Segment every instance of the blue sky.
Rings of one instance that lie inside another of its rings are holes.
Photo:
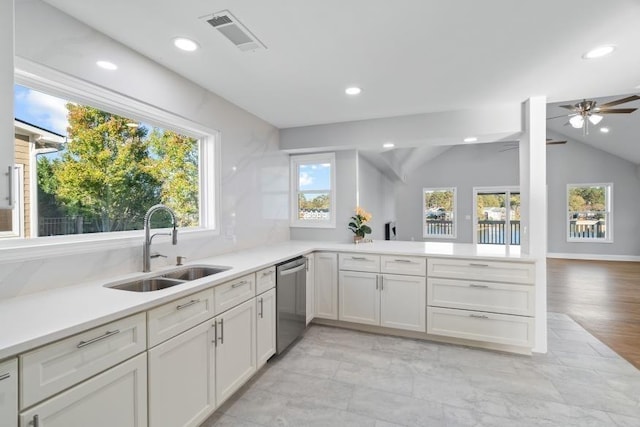
[[[14,90],[14,113],[16,118],[62,135],[66,135],[68,123],[67,118],[66,100],[42,93],[19,85],[15,85]]]
[[[326,190],[330,189],[330,164],[319,164],[303,164],[299,166],[299,180],[300,190],[304,191],[313,190]]]

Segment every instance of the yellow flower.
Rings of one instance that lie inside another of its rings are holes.
[[[367,212],[362,208],[358,205],[355,210],[355,215],[360,217],[362,222],[365,223],[370,221],[372,217],[372,214]]]

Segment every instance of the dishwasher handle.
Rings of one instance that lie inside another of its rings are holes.
[[[299,265],[299,266],[285,270],[280,270],[279,273],[280,276],[284,276],[296,273],[306,268],[306,265],[304,264]]]

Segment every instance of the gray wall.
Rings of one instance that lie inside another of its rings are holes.
[[[359,155],[358,162],[358,184],[359,204],[368,212],[372,213],[372,222],[369,224],[372,230],[370,237],[376,240],[384,240],[384,224],[395,219],[395,205],[393,197],[393,184],[385,175],[366,159]]]
[[[453,146],[442,154],[418,168],[408,175],[405,183],[399,182],[395,185],[395,200],[397,219],[398,239],[422,241],[422,192],[424,187],[457,187],[457,239],[423,239],[435,241],[449,241],[461,243],[472,243],[473,187],[498,186],[518,186],[519,173],[518,150],[501,151],[506,146],[502,143],[486,144],[462,145]]]
[[[636,174],[637,166],[633,163],[590,146],[569,140],[566,145],[549,147],[547,151],[548,173],[548,253],[553,254],[578,254],[640,256],[640,177]],[[567,243],[566,238],[566,184],[595,183],[608,183],[613,182],[613,243]]]

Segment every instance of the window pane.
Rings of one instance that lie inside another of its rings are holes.
[[[609,238],[607,227],[609,217],[608,206],[608,193],[610,190],[607,185],[594,185],[592,186],[570,186],[568,189],[568,235],[569,239],[588,240],[596,239],[605,240]]]
[[[12,210],[8,209],[0,209],[0,233],[5,232],[13,232],[13,215]]]
[[[162,203],[175,210],[179,227],[199,226],[199,145],[197,140],[172,131],[150,126],[133,119],[106,112],[96,108],[63,100],[16,85],[16,114],[22,115],[16,125],[16,134],[21,133],[33,145],[32,154],[27,162],[36,169],[34,175],[37,183],[37,202],[38,236],[109,232],[142,229],[145,212],[154,204]],[[171,219],[160,214],[153,217],[155,227],[168,227]],[[30,131],[36,128],[41,131],[39,136]]]
[[[330,202],[330,193],[322,193],[315,192],[311,193],[298,193],[298,219],[303,220],[308,220],[329,221],[331,209]]]
[[[328,163],[315,163],[311,164],[299,164],[298,177],[299,191],[327,190],[331,190],[331,165]]]
[[[424,224],[423,237],[430,237],[438,236],[442,237],[449,237],[454,236],[455,194],[454,189],[442,189],[438,190],[424,189]]]

